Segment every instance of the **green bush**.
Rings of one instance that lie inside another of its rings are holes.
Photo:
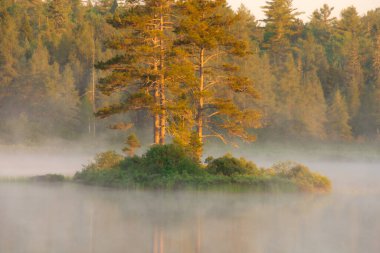
[[[223,175],[227,176],[238,175],[245,175],[243,174],[252,175],[256,175],[260,173],[260,171],[254,163],[247,161],[243,158],[238,159],[228,154],[224,156],[210,161],[209,162],[206,168],[206,170],[210,173],[216,175]]]
[[[90,183],[102,185],[110,185],[113,177],[117,178],[116,174],[120,169],[118,168],[123,160],[123,156],[119,155],[114,151],[108,151],[97,154],[95,157],[95,161],[82,169],[82,171],[76,173],[73,179],[76,181],[80,181],[86,183]]]
[[[137,156],[133,156],[131,157],[127,157],[122,160],[119,164],[119,166],[122,170],[130,172],[129,171],[143,170],[142,169],[143,164],[143,160],[141,157]]]
[[[141,157],[136,156],[123,158],[113,151],[108,151],[97,155],[94,163],[87,166],[80,172],[75,173],[74,180],[86,183],[108,186],[113,185],[135,186],[157,188],[169,188],[176,187],[183,183],[181,179],[185,174],[192,175],[199,175],[203,173],[200,168],[200,165],[193,159],[187,155],[184,149],[177,145],[170,144],[168,145],[157,145],[153,146]]]
[[[131,187],[134,185],[132,179],[128,178],[125,172],[118,168],[113,168],[105,170],[98,170],[91,168],[86,168],[80,172],[76,173],[74,177],[74,181],[80,182],[86,184],[97,185],[101,186],[124,187]]]
[[[215,159],[211,158],[207,159],[208,164],[205,169],[181,147],[173,144],[152,146],[143,156],[123,157],[112,151],[108,151],[97,155],[94,163],[89,165],[75,175],[74,180],[84,183],[105,186],[135,188],[172,189],[188,188],[236,191],[247,190],[268,192],[320,191],[328,191],[331,186],[330,181],[325,177],[310,171],[306,166],[292,162],[285,162],[276,164],[268,169],[258,169],[255,164],[242,158],[238,159],[228,155]]]
[[[123,156],[118,154],[114,151],[105,151],[107,152],[100,153],[96,155],[95,160],[94,167],[97,169],[108,169],[112,168],[117,167],[124,158]]]
[[[289,161],[288,162],[284,162],[276,164],[272,168],[277,174],[278,176],[289,179],[295,182],[301,191],[329,191],[331,188],[331,184],[330,180],[326,177],[319,174],[311,171],[307,166],[293,162]]]
[[[142,158],[142,166],[146,173],[164,175],[177,174],[190,173],[195,174],[200,171],[200,165],[192,158],[188,156],[185,150],[181,146],[173,144],[167,145],[156,145],[152,146]]]

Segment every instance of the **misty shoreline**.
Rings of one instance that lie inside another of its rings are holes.
[[[95,154],[105,150],[121,150],[121,146],[104,143],[55,141],[41,145],[0,145],[0,177],[10,176],[28,176],[55,173],[63,174],[66,176],[72,176],[85,165],[92,161]],[[259,166],[269,166],[280,161],[289,161],[291,160],[303,163],[307,165],[313,163],[361,163],[380,164],[380,144],[375,143],[371,144],[336,144],[332,145],[316,143],[318,144],[309,143],[305,145],[297,144],[290,144],[285,142],[280,144],[266,143],[255,143],[248,146],[243,145],[239,148],[235,148],[211,145],[206,145],[207,155],[217,157],[229,153],[236,157],[245,157],[249,160],[253,161]],[[140,154],[146,150],[149,146],[145,146],[136,154]]]

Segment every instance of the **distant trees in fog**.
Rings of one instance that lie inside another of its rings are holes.
[[[74,138],[104,134],[115,137],[107,128],[121,121],[134,124],[131,131],[136,132],[143,142],[163,143],[168,135],[182,144],[201,150],[204,137],[216,137],[224,142],[238,137],[251,141],[256,134],[259,139],[283,138],[325,140],[379,139],[380,123],[380,8],[360,17],[354,7],[345,8],[338,19],[331,17],[332,7],[325,5],[315,11],[307,23],[298,18],[298,13],[287,0],[270,0],[264,8],[266,18],[261,22],[257,21],[244,6],[233,12],[224,0],[212,1],[191,0],[183,1],[156,0],[120,5],[113,1],[101,1],[98,5],[84,4],[78,0],[23,1],[1,0],[0,5],[0,139],[4,142],[20,141],[37,142],[47,137]],[[94,113],[101,117],[111,116],[104,119],[95,119]],[[262,127],[253,131],[248,129]]]

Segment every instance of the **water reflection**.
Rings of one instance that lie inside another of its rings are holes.
[[[118,252],[147,253],[258,253],[262,252],[301,253],[339,253],[380,252],[380,221],[379,217],[380,209],[380,187],[374,185],[380,174],[374,167],[367,170],[361,169],[361,181],[355,181],[354,187],[346,182],[354,182],[349,176],[359,178],[353,173],[347,174],[348,170],[344,171],[344,177],[340,177],[337,170],[330,174],[335,181],[344,178],[345,181],[335,182],[336,187],[332,193],[327,195],[297,194],[250,194],[207,192],[161,192],[116,190],[70,184],[0,183],[0,252],[9,253],[61,253],[73,252],[88,253]]]

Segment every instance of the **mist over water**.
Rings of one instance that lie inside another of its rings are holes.
[[[37,160],[35,154],[16,154],[12,155],[0,156],[0,177],[18,177],[39,175],[51,173],[56,173],[66,175],[73,175],[79,169],[84,165],[91,161],[92,157],[88,155],[71,155],[70,158],[55,154],[56,155],[39,155]]]
[[[326,175],[333,181],[333,191],[329,194],[265,194],[180,191],[176,192],[160,191],[161,192],[121,190],[78,185],[70,183],[52,183],[0,182],[0,252],[28,252],[32,253],[63,252],[137,252],[169,253],[188,252],[223,253],[242,252],[337,253],[380,252],[380,200],[380,170],[378,161],[337,161],[300,158],[298,159],[312,169]],[[6,156],[2,157],[0,172],[1,176],[20,175],[42,174],[46,172],[72,174],[91,159],[90,155],[64,156],[23,156],[17,155],[8,161],[14,167],[4,167]],[[257,158],[259,165],[266,166],[274,162],[264,158]]]
[[[80,170],[92,161],[96,153],[100,152],[98,146],[92,145],[82,145],[70,143],[59,143],[61,144],[44,145],[40,146],[28,147],[23,146],[21,147],[6,147],[0,146],[0,178],[7,178],[24,177],[48,174],[50,173],[57,174],[61,174],[66,176],[70,176],[74,175],[76,171]],[[99,143],[99,147],[107,147],[107,146]]]

